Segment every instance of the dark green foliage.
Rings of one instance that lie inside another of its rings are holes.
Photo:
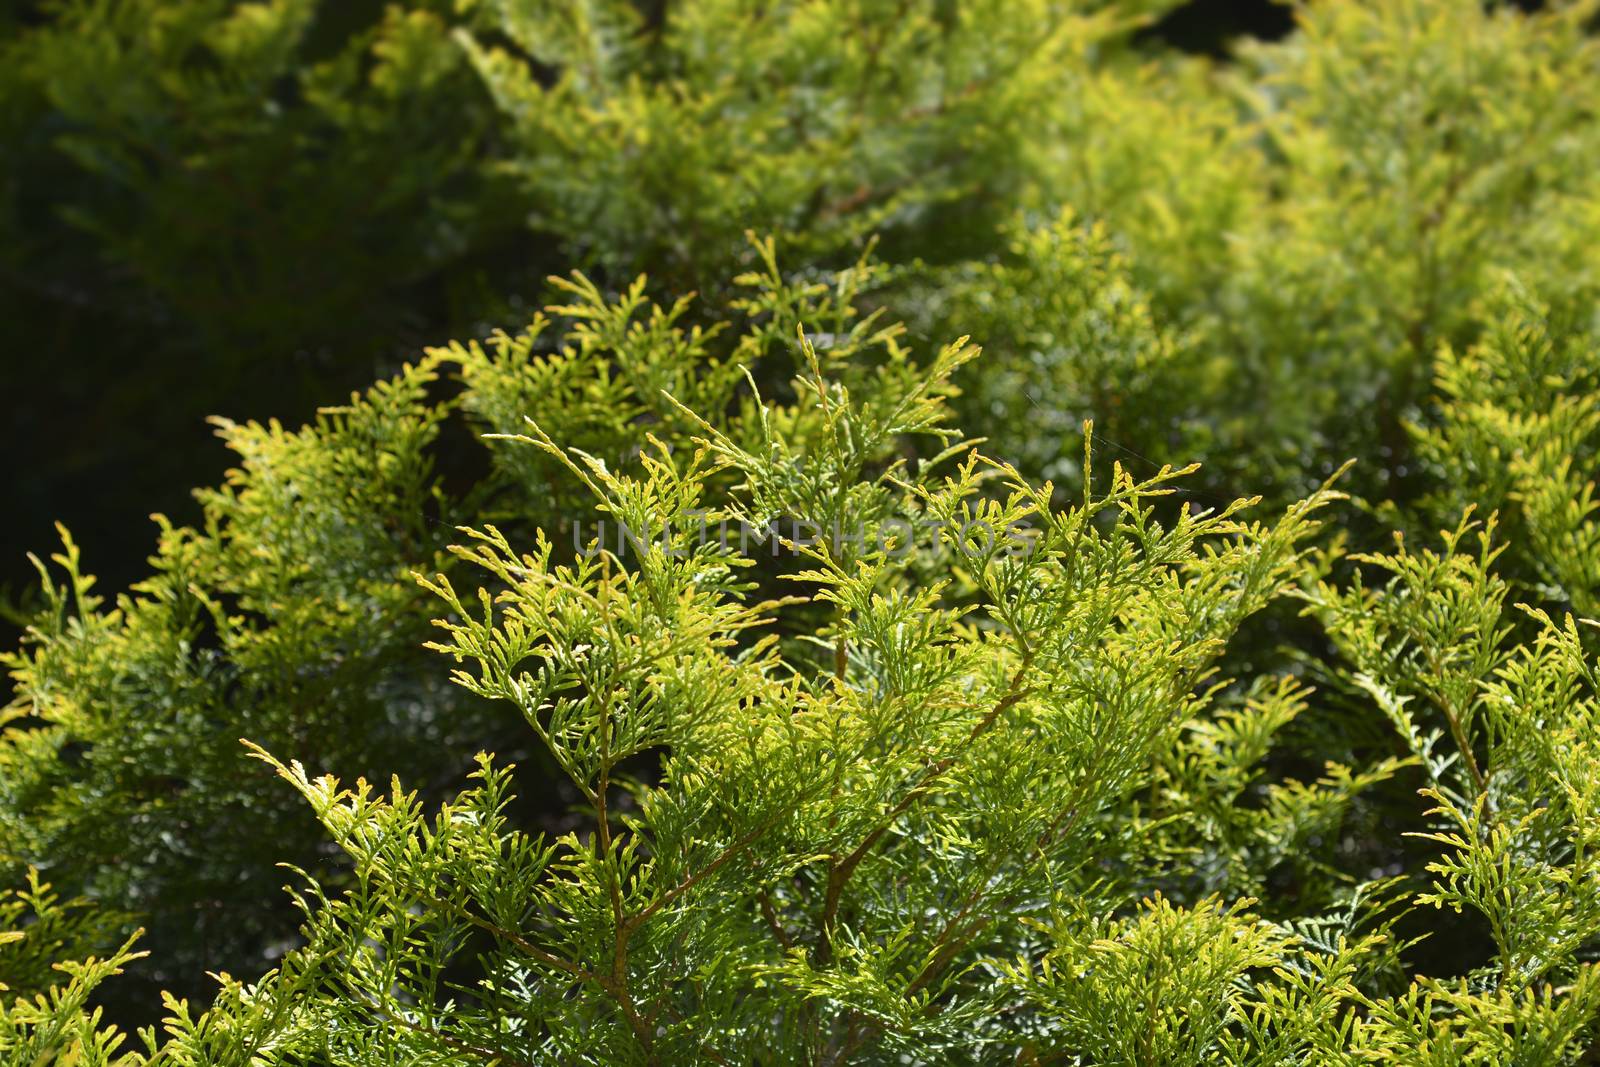
[[[15,413],[4,446],[38,455],[43,477],[23,483],[25,514],[41,517],[6,543],[42,547],[52,512],[84,516],[89,543],[108,547],[119,574],[142,557],[121,548],[148,510],[184,507],[170,487],[209,477],[226,455],[206,446],[202,419],[221,410],[302,418],[307,410],[357,386],[484,308],[474,288],[504,233],[517,229],[516,212],[481,174],[481,158],[492,128],[492,109],[467,62],[448,38],[451,3],[385,6],[365,3],[74,0],[49,6],[49,18],[0,44],[0,150],[7,160],[0,198],[0,312],[28,354],[13,356],[10,386],[35,401]],[[113,428],[133,425],[147,445],[138,464],[129,463]]]
[[[1600,716],[1595,277],[1597,129],[1582,93],[1598,62],[1587,3],[1531,14],[1434,0],[1308,5],[1291,37],[1218,62],[1134,50],[1158,4],[505,4],[391,8],[344,24],[314,4],[67,3],[29,40],[31,62],[133,40],[212,56],[185,81],[97,72],[148,89],[111,108],[73,165],[97,182],[125,139],[198,136],[202,122],[152,120],[179,90],[215,100],[287,76],[286,123],[218,102],[218,167],[258,140],[304,164],[309,137],[372,147],[332,184],[405,161],[393,246],[348,236],[392,281],[350,283],[367,313],[509,224],[537,236],[563,265],[542,312],[439,346],[303,428],[218,421],[237,465],[189,525],[164,521],[146,580],[102,599],[70,539],[40,574],[42,606],[8,664],[15,690],[0,726],[0,1062],[61,1065],[538,1064],[1582,1064],[1600,1034]],[[186,291],[186,270],[156,224],[141,284]],[[471,309],[508,322],[516,285]],[[137,214],[85,230],[112,246]]]

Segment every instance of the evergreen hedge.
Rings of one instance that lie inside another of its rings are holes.
[[[395,3],[362,30],[311,0],[67,0],[8,45],[7,118],[70,115],[49,151],[9,166],[12,195],[41,161],[63,168],[72,232],[181,314],[171,322],[246,360],[309,328],[354,300],[376,317],[414,278],[519,225],[562,263],[537,314],[476,297],[459,334],[303,426],[216,420],[236,463],[189,524],[161,519],[146,579],[103,596],[66,530],[9,668],[15,692],[0,721],[0,1060],[18,1064],[1210,1064],[1574,1064],[1591,1061],[1600,1019],[1600,783],[1597,229],[1594,3],[1525,11],[1442,0],[1306,4],[1290,37],[1218,61],[1149,51],[1138,31],[1171,4],[971,0]],[[297,221],[250,246],[269,285],[248,301],[192,258],[241,201],[219,175],[238,175]]]

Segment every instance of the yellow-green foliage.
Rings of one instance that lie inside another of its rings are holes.
[[[460,101],[477,211],[508,210],[568,263],[543,310],[443,345],[302,428],[219,421],[237,463],[191,527],[163,521],[147,580],[103,599],[70,540],[40,574],[44,606],[7,664],[15,690],[0,725],[0,1061],[9,1065],[596,1064],[1572,1065],[1591,1061],[1600,1027],[1600,650],[1595,243],[1592,4],[1554,4],[1540,14],[1438,0],[1308,3],[1292,36],[1218,62],[1164,54],[1134,32],[1165,4],[489,2],[400,6],[314,62],[304,54],[325,4],[65,3],[35,58],[153,49],[199,38],[231,75],[126,73],[134,92],[86,144],[157,132],[175,94],[232,92],[290,72],[319,123],[401,122],[394,100]],[[113,107],[68,78],[56,107]],[[457,218],[431,198],[415,227]]]

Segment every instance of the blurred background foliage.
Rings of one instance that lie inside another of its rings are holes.
[[[1092,5],[1060,26],[1045,8],[1008,14],[973,4],[915,5],[922,17],[897,19],[895,5],[857,5],[861,36],[840,38],[827,17],[752,19],[733,3],[668,10],[665,0],[602,6],[612,25],[565,24],[560,5],[463,1],[18,0],[0,11],[0,312],[6,323],[5,391],[13,398],[0,446],[20,463],[9,485],[13,516],[0,536],[0,585],[22,595],[33,580],[23,552],[49,549],[56,519],[71,526],[109,580],[121,586],[142,574],[153,510],[192,518],[191,486],[211,482],[228,458],[206,417],[299,419],[444,339],[519,326],[544,295],[544,277],[581,265],[604,284],[625,284],[639,270],[675,291],[725,283],[747,227],[787,236],[786,263],[826,259],[878,230],[894,258],[977,256],[995,247],[995,225],[1018,206],[1052,197],[1074,92],[1060,65],[1095,70],[1135,34],[1129,67],[1183,49],[1222,56],[1236,35],[1285,33],[1288,9],[1268,3],[1181,5]],[[889,62],[911,48],[918,63]]]

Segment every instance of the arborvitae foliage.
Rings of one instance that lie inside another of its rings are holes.
[[[1352,484],[1376,500],[1418,492],[1406,423],[1426,397],[1440,345],[1466,350],[1496,317],[1486,306],[1511,271],[1527,291],[1570,320],[1592,305],[1596,279],[1588,245],[1597,209],[1589,176],[1600,161],[1600,137],[1587,96],[1570,88],[1593,78],[1598,52],[1586,28],[1593,4],[1553,4],[1531,17],[1501,5],[1404,0],[1381,4],[1329,3],[1303,6],[1298,32],[1280,43],[1243,47],[1237,63],[1220,72],[1186,65],[1131,76],[1111,69],[1072,83],[1066,133],[1046,149],[1055,157],[1040,203],[1024,203],[1023,229],[1037,231],[1014,242],[999,283],[982,282],[963,300],[940,277],[926,305],[940,323],[981,337],[990,301],[1022,281],[1023,307],[1010,297],[994,336],[1017,341],[996,353],[1004,363],[1029,361],[1081,375],[1117,357],[1116,379],[1014,396],[1005,414],[1015,422],[1085,409],[1161,461],[1200,459],[1224,497],[1247,491],[1301,496],[1347,457],[1363,457]],[[1158,379],[1181,398],[1139,396],[1144,371],[1173,343],[1185,349]],[[1074,356],[1071,337],[1090,335],[1105,320],[1115,339]],[[1066,296],[1023,279],[1081,277]],[[1062,235],[1057,203],[1081,220],[1083,236]],[[1125,300],[1129,311],[1108,318],[1106,300]],[[1149,326],[1134,319],[1148,302]]]
[[[582,275],[561,282],[572,303],[552,307],[522,334],[443,349],[302,430],[218,423],[240,463],[222,489],[200,494],[206,517],[197,529],[163,524],[152,576],[110,604],[98,597],[71,541],[40,574],[46,604],[19,650],[6,656],[15,690],[0,740],[0,860],[13,880],[35,864],[59,884],[139,913],[150,928],[148,977],[156,985],[203,991],[207,968],[256,969],[282,952],[294,935],[275,862],[316,865],[320,837],[313,822],[267,775],[239,762],[239,736],[349,777],[401,774],[433,795],[458,776],[457,760],[486,745],[546,772],[556,767],[500,711],[454,688],[419,651],[435,608],[409,576],[445,567],[455,523],[483,515],[528,538],[545,529],[566,555],[598,531],[614,546],[624,534],[615,520],[596,528],[588,494],[558,463],[492,438],[483,476],[451,493],[433,467],[442,434],[517,433],[528,416],[621,471],[639,469],[642,432],[687,442],[700,422],[675,405],[693,403],[749,448],[759,446],[774,416],[750,393],[735,397],[744,371],[784,379],[806,363],[795,332],[801,319],[833,328],[831,347],[819,357],[849,387],[886,405],[929,388],[898,333],[851,306],[872,268],[862,265],[824,283],[785,284],[768,243],[760,243],[735,311],[749,323],[739,335],[684,324],[688,301],[660,308],[639,296],[642,284],[609,301]],[[568,786],[531,786],[558,823]],[[859,457],[862,465],[885,462],[895,442],[880,437]],[[789,429],[803,448],[820,429],[798,419]],[[840,511],[829,524],[846,530],[857,520]],[[439,395],[441,373],[453,379],[454,395]],[[753,525],[744,542],[771,541]]]
[[[1410,0],[1307,7],[1297,34],[1220,70],[1194,60],[1132,63],[1133,5],[1003,6],[477,5],[390,13],[449,86],[470,69],[492,89],[496,182],[597,270],[554,278],[550,305],[518,328],[442,346],[302,428],[218,420],[237,465],[190,525],[163,521],[146,580],[101,597],[70,537],[40,573],[41,607],[7,665],[15,684],[0,739],[0,1059],[9,1064],[633,1063],[1580,1064],[1600,1035],[1600,812],[1595,327],[1592,316],[1595,131],[1581,87],[1596,65],[1587,4],[1537,14]],[[312,5],[216,5],[207,18],[281,30]],[[109,19],[145,5],[64,5],[62,19]],[[382,33],[339,53],[368,73]]]
[[[225,951],[183,935],[208,905],[242,931],[234,959],[299,940],[263,980],[228,978],[209,1013],[175,1002],[127,1063],[356,1062],[967,1062],[1270,1063],[1417,1057],[1414,1062],[1568,1062],[1586,1047],[1600,1001],[1588,956],[1600,931],[1600,881],[1590,868],[1594,671],[1580,623],[1511,607],[1494,526],[1462,519],[1438,546],[1342,560],[1321,526],[1340,496],[1329,488],[1274,514],[1249,500],[1210,509],[1173,493],[1193,471],[1164,469],[1146,478],[1096,456],[1086,427],[1070,499],[964,442],[949,418],[950,379],[977,355],[963,340],[917,356],[880,317],[851,310],[872,271],[857,267],[825,283],[786,283],[760,241],[736,328],[704,332],[631,290],[609,301],[583,279],[524,336],[446,350],[301,433],[224,425],[243,462],[203,530],[168,531],[153,581],[104,612],[66,551],[55,610],[14,664],[22,696],[5,747],[10,853],[155,921],[145,945],[172,965]],[[149,968],[126,948],[49,981],[25,965],[6,1021],[21,1056],[132,1047],[85,1010],[90,988],[121,967]],[[1333,649],[1304,681],[1250,667],[1245,623],[1306,602]],[[436,485],[425,459],[442,417],[482,427],[494,463],[480,486],[457,500]],[[264,926],[269,856],[294,862],[299,939]],[[1336,761],[1297,747],[1309,717],[1365,719]],[[65,938],[48,900],[14,944],[106,942],[115,918]],[[297,792],[344,863],[321,860],[290,814]],[[516,797],[553,776],[568,810],[541,819]],[[431,614],[446,663],[406,656]],[[474,738],[523,755],[538,775],[515,777],[505,756],[467,752]],[[248,772],[239,733],[289,784]],[[1429,971],[1424,928],[1457,944]],[[447,367],[462,388],[436,403],[424,391]],[[384,760],[408,773],[377,790],[366,767]],[[446,765],[476,782],[440,799]],[[486,520],[446,526],[470,502]],[[755,387],[788,368],[781,395]]]
[[[404,308],[378,302],[443,269],[471,248],[479,221],[493,206],[468,182],[490,114],[464,57],[448,38],[451,3],[413,3],[364,14],[306,0],[238,4],[220,0],[87,2],[53,4],[48,21],[7,45],[8,129],[20,154],[8,171],[6,267],[50,299],[100,305],[122,295],[129,305],[100,308],[135,322],[157,316],[188,339],[223,350],[212,358],[289,360],[299,346],[359,341]]]
[[[575,251],[600,265],[647,268],[677,286],[719,284],[747,225],[778,234],[807,259],[878,230],[902,253],[947,255],[991,246],[993,229],[1038,180],[1034,144],[1049,142],[1060,72],[1089,65],[1083,52],[1096,47],[1114,53],[1132,25],[1125,12],[1042,2],[754,4],[739,0],[656,7],[615,0],[583,5],[527,5],[481,0],[482,24],[517,47],[511,52],[468,37],[468,50],[508,124],[518,150],[507,166],[530,196],[534,225],[561,234]]]
[[[949,258],[994,248],[996,224],[1037,196],[1036,144],[1049,143],[1060,73],[1121,61],[1143,5],[960,3],[531,3],[494,0],[59,0],[28,29],[0,40],[0,143],[9,166],[0,193],[0,311],[37,344],[74,350],[80,367],[63,383],[59,364],[22,378],[24,389],[93,410],[98,423],[136,417],[161,444],[159,466],[129,470],[97,435],[79,435],[52,467],[62,481],[103,470],[97,493],[130,476],[146,491],[210,475],[191,460],[199,419],[247,395],[251,415],[298,413],[397,365],[420,347],[494,323],[513,330],[542,299],[543,276],[579,267],[613,288],[645,270],[672,294],[724,284],[736,273],[746,227],[783,236],[794,266],[855,253],[851,243],[880,231],[899,257]],[[42,414],[5,441],[14,448],[51,431]],[[123,522],[150,507],[135,499],[103,513]],[[131,382],[117,373],[131,360],[157,364]],[[39,496],[29,513],[60,509],[64,495]],[[71,508],[91,512],[87,491],[69,497]],[[43,522],[27,535],[36,547],[49,533]]]
[[[1159,450],[1154,460],[1207,458],[1205,480],[1220,498],[1265,491],[1281,504],[1309,492],[1346,457],[1370,457],[1351,486],[1376,499],[1417,492],[1405,423],[1428,393],[1437,345],[1467,348],[1484,330],[1480,307],[1507,269],[1558,311],[1592,299],[1593,174],[1600,145],[1584,93],[1596,65],[1588,2],[1552,3],[1539,13],[1451,0],[1308,4],[1285,41],[1239,47],[1227,61],[1186,57],[1137,32],[1173,4],[1160,0],[1105,2],[724,3],[293,0],[63,0],[1,46],[0,131],[9,165],[0,203],[0,257],[16,322],[41,345],[75,352],[83,385],[63,386],[57,366],[22,381],[58,402],[92,406],[98,424],[138,411],[141,431],[165,442],[158,468],[183,474],[199,417],[251,397],[249,414],[301,412],[448,337],[521,326],[547,275],[580,267],[607,290],[648,272],[661,300],[720,288],[741,269],[745,228],[779,236],[791,269],[842,266],[873,233],[891,262],[942,268],[905,274],[893,305],[926,342],[989,322],[941,270],[982,274],[996,260],[1042,280],[1063,250],[1026,236],[1071,212],[1106,250],[1092,254],[1149,306],[1150,328],[1183,348],[1166,379],[1185,401],[1175,421],[1165,394],[1098,391],[1096,421]],[[53,449],[63,477],[111,462],[98,434],[76,434]],[[1035,396],[1043,418],[1069,427],[1047,464],[1076,454],[1070,428],[1089,396]],[[53,404],[20,415],[15,448],[52,433]],[[170,355],[149,373],[110,387],[117,369],[155,349]],[[1036,409],[1018,396],[1004,417],[1020,424]],[[999,362],[1025,358],[1019,345],[991,346]]]
[[[1441,348],[1434,363],[1436,401],[1411,430],[1416,452],[1436,484],[1421,510],[1430,517],[1456,513],[1470,505],[1500,512],[1509,538],[1524,548],[1512,562],[1520,593],[1594,617],[1600,613],[1600,533],[1593,480],[1600,437],[1600,408],[1593,402],[1600,387],[1600,362],[1592,323],[1571,313],[1554,311],[1518,285],[1512,285],[1486,299],[1484,335],[1464,351]]]

